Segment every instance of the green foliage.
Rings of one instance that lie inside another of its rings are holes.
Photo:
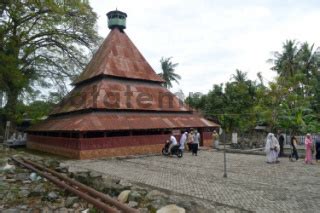
[[[191,106],[196,109],[201,109],[205,107],[206,101],[206,96],[202,96],[204,95],[200,93],[195,93],[193,94],[194,93],[190,94],[186,99],[185,102],[190,106]]]
[[[66,93],[66,87],[65,83],[67,79],[73,80],[83,68],[87,61],[91,51],[95,49],[100,40],[95,27],[97,16],[93,11],[87,1],[76,0],[72,1],[59,1],[55,0],[43,1],[34,1],[28,0],[22,1],[10,0],[0,2],[0,91],[7,93],[8,101],[6,107],[8,116],[12,118],[16,111],[17,102],[22,93],[45,87],[56,87],[60,93]]]
[[[182,77],[174,72],[176,67],[178,66],[178,63],[174,63],[171,61],[172,57],[166,58],[162,57],[160,61],[161,65],[162,73],[158,74],[164,79],[164,86],[169,89],[170,88],[172,87],[172,81],[175,81],[176,83],[180,83],[177,81],[181,79],[181,78]]]
[[[17,108],[16,119],[19,124],[23,119],[29,118],[27,119],[32,119],[32,122],[35,123],[40,120],[49,115],[49,114],[52,110],[54,106],[54,103],[47,101],[35,101],[28,105],[26,105],[22,103],[21,102],[17,104]]]
[[[276,71],[278,75],[273,82],[269,82],[268,86],[264,85],[261,73],[257,73],[259,83],[247,79],[247,74],[237,69],[235,73],[231,76],[231,80],[224,85],[214,85],[213,89],[206,94],[200,97],[196,95],[188,97],[187,104],[199,110],[207,116],[213,116],[219,120],[227,131],[234,131],[243,132],[252,130],[257,125],[268,125],[273,130],[280,129],[297,133],[320,132],[320,53],[314,50],[314,46],[307,43],[307,42],[300,44],[298,42],[289,40],[283,44],[283,48],[281,52],[275,52],[274,58],[269,60],[273,65],[272,70]]]

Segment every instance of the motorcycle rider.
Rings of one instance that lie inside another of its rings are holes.
[[[178,145],[177,141],[174,135],[173,136],[173,132],[171,132],[170,141],[169,139],[170,145],[168,151],[171,155],[171,149],[176,145]]]

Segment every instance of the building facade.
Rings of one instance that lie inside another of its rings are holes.
[[[191,128],[197,128],[202,136],[202,145],[211,145],[211,133],[218,125],[205,119],[186,105],[168,90],[162,86],[163,80],[152,68],[132,42],[124,31],[126,27],[126,14],[118,10],[107,13],[111,31],[80,76],[74,83],[74,89],[60,102],[47,119],[31,127],[28,132],[27,148],[34,149],[78,159],[85,159],[109,156],[121,156],[161,152],[164,143],[169,137],[172,129],[179,138],[180,132]]]

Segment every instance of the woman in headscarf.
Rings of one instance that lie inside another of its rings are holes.
[[[305,162],[307,164],[312,164],[312,146],[313,144],[311,134],[308,133],[306,136],[305,141],[305,151],[306,149]]]
[[[278,155],[280,150],[280,146],[278,141],[276,137],[275,137],[273,133],[269,133],[267,137],[266,145],[265,146],[265,150],[267,158],[267,163],[275,163],[279,162],[278,159]]]

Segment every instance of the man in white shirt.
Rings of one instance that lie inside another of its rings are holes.
[[[180,139],[180,147],[179,148],[180,150],[184,150],[185,146],[185,142],[186,142],[188,136],[188,132],[187,131],[183,133]]]
[[[169,150],[168,150],[171,155],[171,151],[172,147],[173,147],[178,144],[176,139],[174,135],[172,134],[171,133],[170,139],[170,143]]]
[[[200,139],[200,133],[196,130],[195,130],[193,146],[192,154],[197,156],[197,153],[200,141],[201,137]]]

